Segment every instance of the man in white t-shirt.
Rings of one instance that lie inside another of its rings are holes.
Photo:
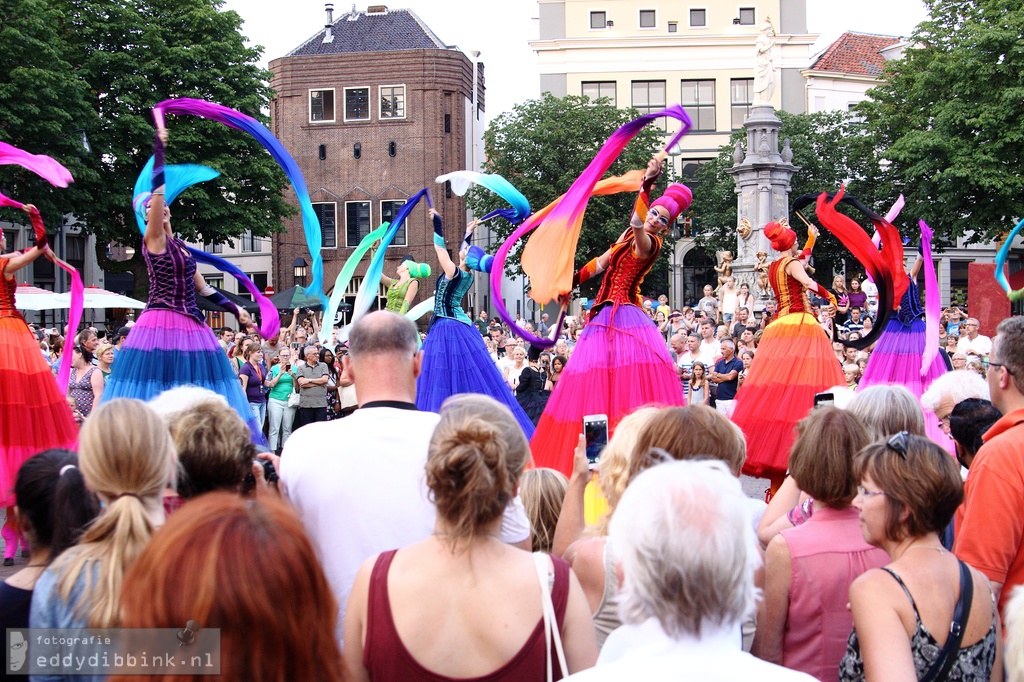
[[[421,541],[433,534],[436,511],[428,497],[424,471],[429,442],[440,415],[416,410],[415,395],[422,360],[415,324],[401,316],[384,311],[368,314],[353,326],[349,340],[349,354],[342,359],[345,370],[356,386],[360,408],[344,419],[310,424],[294,432],[284,447],[278,469],[284,493],[296,509],[317,551],[338,603],[337,638],[341,646],[344,613],[351,586],[361,563],[375,554]],[[506,512],[501,531],[502,540],[529,548],[529,524],[518,497]]]
[[[969,356],[987,357],[991,353],[992,347],[992,338],[979,334],[979,320],[973,317],[968,319],[961,325],[964,330],[964,334],[958,342],[957,347],[958,352],[962,352]]]
[[[699,353],[697,359],[703,363],[709,372],[713,367],[715,362],[722,354],[720,341],[715,337],[716,331],[716,326],[711,320],[703,320],[699,328],[699,332],[702,339],[699,346]]]

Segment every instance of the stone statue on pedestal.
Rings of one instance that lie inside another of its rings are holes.
[[[769,17],[761,25],[761,32],[756,41],[756,55],[754,89],[754,106],[761,105],[770,105],[776,86],[775,68],[772,51],[775,43],[774,39],[775,31]]]

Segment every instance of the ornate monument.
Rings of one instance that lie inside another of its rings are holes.
[[[793,153],[788,139],[783,140],[780,152],[779,131],[781,124],[771,103],[776,83],[775,67],[772,54],[775,34],[770,19],[766,19],[756,42],[754,72],[754,104],[744,124],[746,131],[746,144],[737,142],[733,155],[734,164],[727,172],[734,177],[738,199],[737,228],[737,245],[732,266],[737,285],[746,282],[759,301],[758,309],[763,308],[762,289],[757,285],[766,283],[759,276],[758,263],[764,270],[764,264],[778,257],[763,234],[763,226],[771,220],[788,219],[789,209],[790,179],[800,168],[792,164]],[[762,250],[766,255],[766,261],[758,258]]]

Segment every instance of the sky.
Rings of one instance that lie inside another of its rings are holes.
[[[487,119],[492,120],[518,103],[539,96],[539,79],[536,56],[527,43],[538,38],[537,0],[364,0],[356,6],[362,12],[368,4],[384,4],[393,9],[412,9],[447,45],[455,45],[467,52],[479,51],[485,66]],[[323,0],[225,0],[224,8],[235,10],[244,20],[242,31],[250,43],[264,46],[263,65],[286,54],[322,29],[326,20]],[[819,53],[846,30],[908,36],[916,25],[927,16],[922,0],[860,0],[856,4],[832,0],[807,0],[808,31],[821,34],[813,50]],[[335,2],[335,20],[352,8],[352,2]]]

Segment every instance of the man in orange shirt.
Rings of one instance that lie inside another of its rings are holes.
[[[954,552],[962,560],[986,574],[999,598],[1001,612],[1015,587],[1024,583],[1024,315],[1005,319],[999,324],[989,359],[988,379],[992,403],[1004,415],[984,435],[985,444],[978,451],[965,485],[965,499],[957,514]]]

